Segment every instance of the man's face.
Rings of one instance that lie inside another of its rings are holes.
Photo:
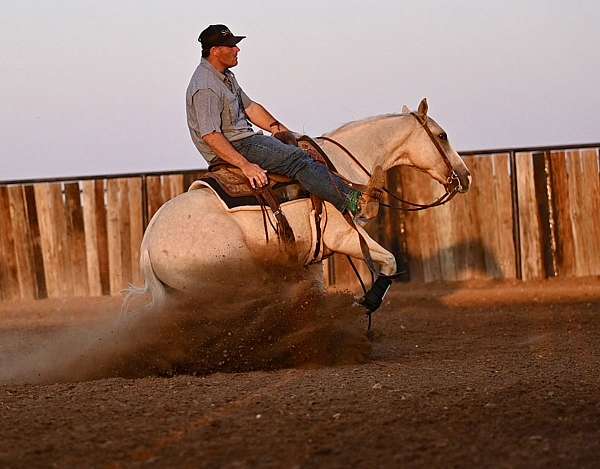
[[[225,68],[230,68],[236,66],[238,62],[237,56],[240,50],[237,46],[217,46],[215,51],[215,55],[221,63]]]

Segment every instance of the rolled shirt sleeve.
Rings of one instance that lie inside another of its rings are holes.
[[[200,89],[193,95],[192,100],[196,115],[198,127],[197,132],[202,137],[214,132],[222,132],[221,127],[222,123],[221,119],[222,105],[221,101],[215,92],[209,89]]]

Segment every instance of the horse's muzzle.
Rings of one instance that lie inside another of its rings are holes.
[[[466,170],[461,173],[457,173],[456,171],[452,171],[451,175],[448,177],[447,181],[444,185],[447,191],[447,192],[451,192],[456,191],[460,193],[465,193],[469,190],[471,183],[471,176],[470,171]]]

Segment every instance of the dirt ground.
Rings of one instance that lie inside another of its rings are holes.
[[[41,343],[50,348],[65,331],[93,330],[97,322],[116,315],[120,300],[112,298],[41,301],[0,306],[0,394],[0,466],[7,467],[448,467],[600,467],[600,278],[526,283],[479,283],[419,286],[396,283],[383,308],[376,314],[371,341],[364,339],[365,320],[357,319],[357,329],[328,335],[326,330],[315,329],[316,341],[282,342],[316,354],[304,353],[305,360],[266,360],[252,361],[244,372],[222,360],[201,371],[171,366],[183,362],[181,352],[169,362],[162,351],[163,364],[131,369],[118,365],[105,367],[101,354],[94,361],[100,379],[88,380],[95,367],[78,382],[76,374],[49,385],[53,379],[30,375],[29,385],[15,378],[22,356],[36,357]],[[41,366],[50,367],[78,352],[79,342],[65,342],[69,345],[46,355]],[[265,339],[282,354],[281,340],[270,333]],[[145,341],[144,355],[152,355],[156,343]],[[330,361],[316,359],[330,352],[342,359]],[[187,326],[178,329],[183,337],[194,339]],[[169,343],[178,342],[177,331],[170,331]],[[213,348],[226,356],[228,350]],[[139,349],[131,360],[139,360]]]

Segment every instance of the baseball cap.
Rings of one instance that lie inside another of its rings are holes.
[[[227,26],[220,24],[208,26],[204,31],[202,31],[198,39],[205,51],[212,47],[221,46],[234,46],[247,36],[237,36],[233,35]]]

